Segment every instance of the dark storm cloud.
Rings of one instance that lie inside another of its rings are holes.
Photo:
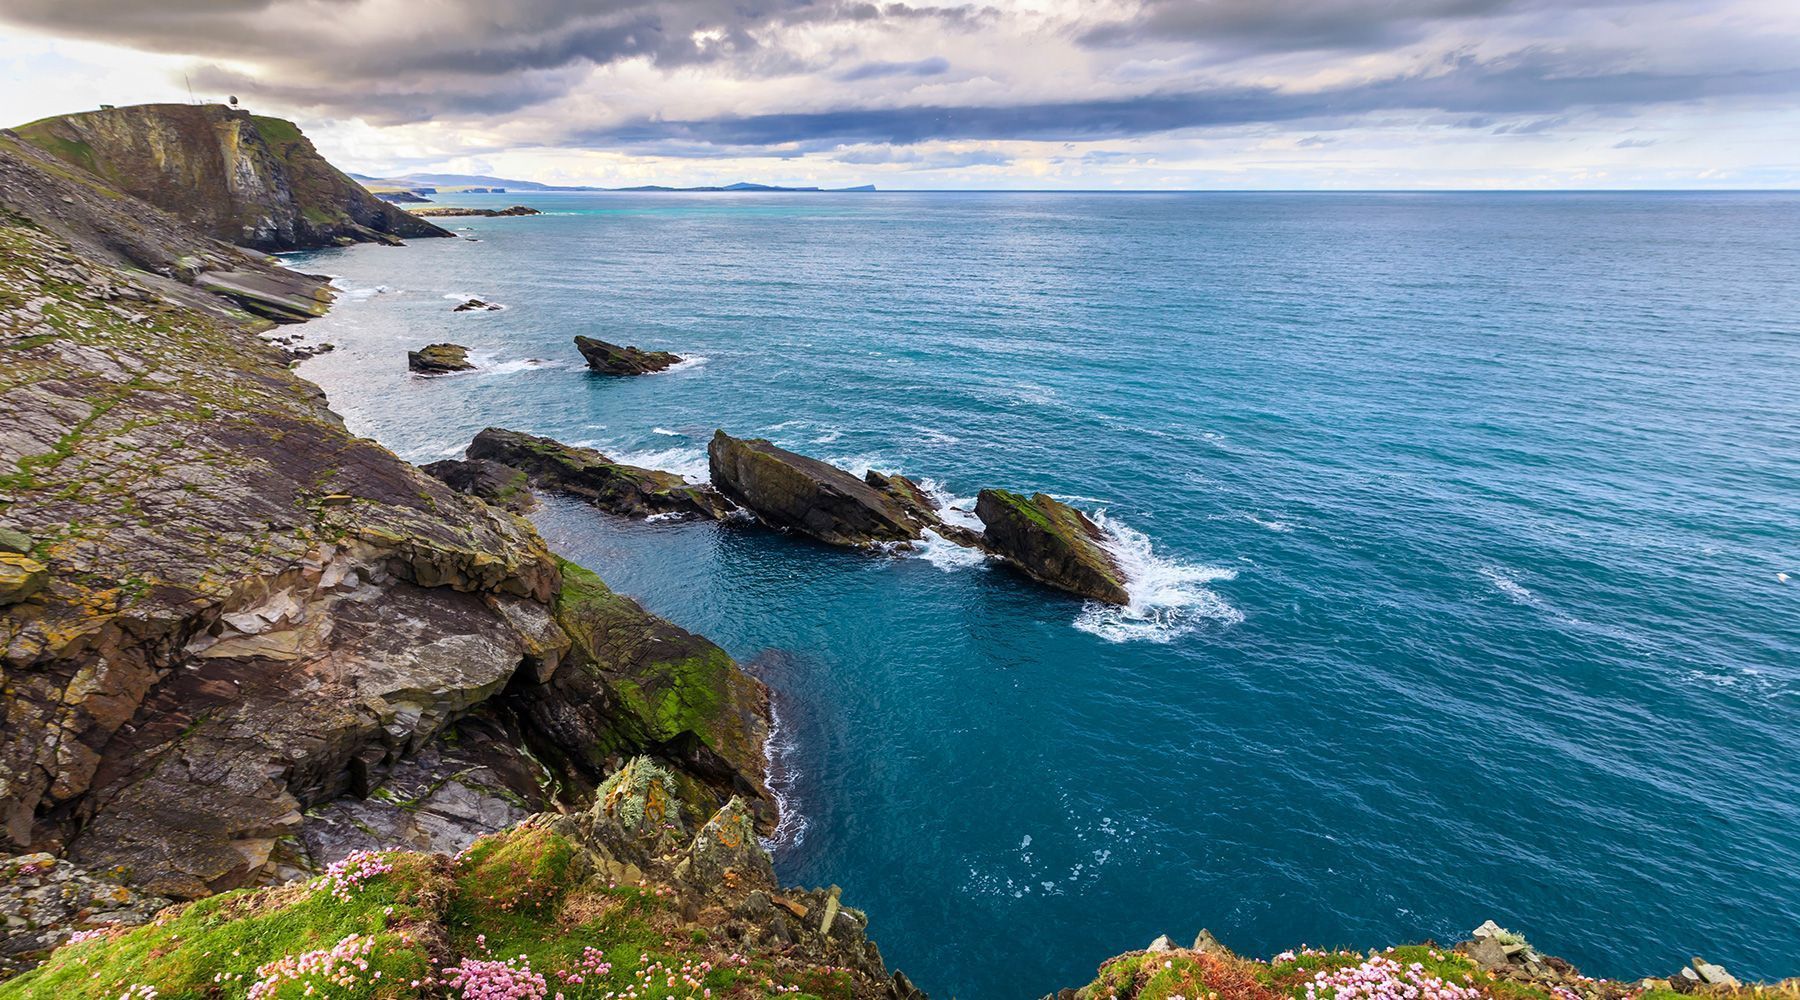
[[[794,73],[800,65],[760,40],[768,29],[794,24],[933,20],[953,29],[975,26],[996,15],[992,8],[800,0],[517,0],[501,5],[482,0],[440,0],[403,19],[388,5],[380,13],[366,0],[3,0],[0,20],[58,34],[260,67],[253,80],[216,67],[201,74],[207,79],[293,106],[360,115],[372,105],[380,123],[422,120],[445,114],[504,113],[567,91],[587,67],[641,57],[663,67],[724,63],[737,75]],[[916,73],[938,72],[932,59],[907,65]],[[871,63],[870,76],[881,76],[881,63]]]
[[[1435,25],[1445,22],[1477,20],[1529,10],[1570,10],[1581,7],[1614,5],[1629,0],[1144,0],[1132,16],[1087,27],[1079,35],[1081,41],[1091,46],[1114,46],[1153,42],[1207,43],[1229,56],[1259,52],[1322,49],[1371,49],[1396,46],[1417,39]]]
[[[647,147],[669,144],[742,148],[824,142],[905,145],[934,140],[1008,140],[1075,141],[1130,137],[1184,129],[1314,120],[1343,120],[1378,111],[1433,110],[1471,114],[1465,123],[1529,133],[1556,124],[1549,118],[1575,108],[1619,108],[1712,97],[1787,94],[1800,90],[1800,70],[1719,75],[1673,74],[1628,71],[1572,76],[1568,67],[1592,61],[1529,51],[1500,62],[1455,57],[1437,72],[1408,75],[1316,92],[1300,93],[1245,87],[1111,99],[996,106],[878,107],[677,121],[643,120],[570,137],[581,144]],[[1513,126],[1508,116],[1535,116],[1540,120]]]

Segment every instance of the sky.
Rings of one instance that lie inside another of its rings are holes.
[[[237,97],[251,110],[293,118],[338,166],[378,176],[448,171],[602,186],[756,182],[901,188],[1253,189],[1800,188],[1800,0],[999,0],[969,3],[844,0],[0,0],[0,120],[10,124],[99,105]]]

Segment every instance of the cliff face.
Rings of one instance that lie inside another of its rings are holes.
[[[256,116],[220,105],[161,104],[108,109],[46,119],[16,129],[18,136],[119,190],[164,209],[214,238],[266,251],[304,249],[358,242],[396,242],[403,238],[451,235],[442,229],[378,199],[323,159],[295,125],[282,119]]]

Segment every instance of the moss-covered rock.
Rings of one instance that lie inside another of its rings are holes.
[[[425,375],[439,375],[474,370],[475,366],[468,359],[468,349],[461,345],[445,342],[430,344],[416,351],[409,351],[407,357],[409,370]]]
[[[975,510],[985,527],[985,537],[991,549],[1027,575],[1046,584],[1086,597],[1112,604],[1128,604],[1130,599],[1123,570],[1101,544],[1103,533],[1086,515],[1042,493],[1028,497],[1005,490],[989,489],[980,492]]]
[[[773,527],[796,532],[836,546],[867,547],[882,543],[914,541],[921,537],[921,526],[895,499],[835,466],[791,452],[763,439],[736,439],[719,429],[709,444],[708,453],[712,482],[723,494],[752,511],[759,519]]]
[[[484,428],[465,451],[468,459],[499,463],[523,471],[534,486],[579,497],[599,508],[625,516],[640,517],[671,512],[715,519],[727,517],[732,507],[714,489],[703,484],[689,484],[681,475],[661,470],[645,469],[613,461],[595,449],[566,445],[552,439],[499,428]]]
[[[573,341],[591,370],[600,374],[625,376],[646,374],[667,369],[681,362],[681,357],[666,351],[646,351],[634,346],[621,346],[593,338],[577,335]]]

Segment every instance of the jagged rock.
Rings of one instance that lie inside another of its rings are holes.
[[[455,207],[436,207],[410,210],[415,216],[432,218],[441,217],[516,217],[542,214],[540,210],[520,205],[515,205],[505,209],[486,209]],[[421,201],[426,199],[415,199]]]
[[[1235,953],[1221,942],[1210,930],[1202,927],[1190,949],[1198,953],[1215,955],[1224,958],[1236,958]]]
[[[1173,949],[1173,945],[1169,937],[1165,934],[1157,937],[1147,946],[1146,951],[1154,953],[1161,952],[1166,952]]]
[[[724,893],[745,880],[751,880],[751,884],[774,884],[774,874],[768,853],[760,846],[754,816],[741,798],[735,796],[709,819],[694,838],[680,872],[681,876],[703,894]]]
[[[6,527],[0,527],[0,552],[20,554],[29,554],[32,550],[34,543],[30,536],[22,532]]]
[[[521,470],[499,462],[486,459],[450,460],[437,461],[421,466],[421,470],[459,491],[518,512],[527,512],[536,506],[526,474]]]
[[[1704,961],[1701,957],[1696,956],[1691,959],[1691,967],[1701,982],[1709,985],[1735,988],[1740,987],[1741,983],[1721,966]]]
[[[293,123],[217,105],[152,104],[100,110],[45,119],[17,129],[17,135],[133,196],[171,212],[212,237],[267,251],[328,247],[351,242],[397,243],[401,238],[450,236],[445,230],[382,201],[325,161]]]
[[[864,480],[866,484],[890,498],[920,526],[938,526],[941,522],[937,503],[915,482],[906,476],[898,474],[884,474],[872,469],[865,473]]]
[[[1042,493],[1029,497],[1003,490],[987,489],[979,493],[976,512],[984,525],[988,544],[1012,565],[1038,581],[1094,600],[1121,605],[1130,603],[1124,573],[1100,544],[1102,533],[1084,514]]]
[[[0,552],[0,607],[25,601],[40,591],[49,582],[49,568],[31,557],[11,552]]]
[[[840,469],[778,447],[763,439],[735,439],[720,429],[711,440],[708,450],[712,481],[721,493],[751,510],[758,518],[774,527],[791,530],[833,545],[864,547],[879,543],[912,541],[920,538],[920,528],[896,500]]]
[[[663,370],[683,361],[679,356],[665,351],[645,351],[633,346],[623,347],[596,339],[578,335],[573,340],[591,371],[611,375],[640,375]]]
[[[126,927],[144,924],[170,901],[136,892],[114,880],[97,877],[45,852],[0,859],[0,980],[33,966],[53,949],[69,940],[75,933],[110,927]]]
[[[667,768],[641,756],[630,759],[596,790],[594,802],[586,812],[557,821],[556,829],[600,846],[618,860],[649,865],[688,844],[688,833],[675,776]]]
[[[479,298],[470,298],[452,308],[452,312],[491,311],[497,311],[503,308],[499,304],[488,302]]]
[[[452,343],[433,343],[417,351],[409,351],[407,356],[409,370],[424,375],[438,375],[473,370],[476,366],[467,360],[468,348]]]
[[[679,474],[619,464],[593,449],[565,445],[552,439],[498,428],[487,428],[478,434],[465,453],[469,459],[497,462],[523,471],[535,487],[579,496],[597,507],[626,516],[642,517],[659,513],[685,513],[716,519],[729,515],[730,505],[711,487],[687,483]]]

